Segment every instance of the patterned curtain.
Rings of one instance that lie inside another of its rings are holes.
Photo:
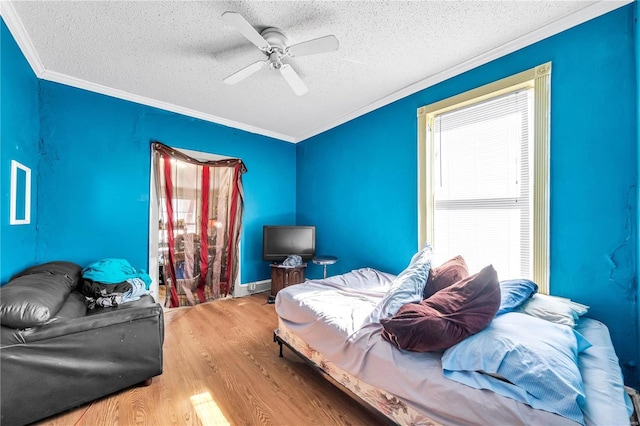
[[[156,174],[155,179],[159,205],[159,263],[162,269],[162,278],[166,287],[165,306],[172,307],[194,305],[231,294],[239,272],[239,241],[243,210],[242,174],[248,170],[240,159],[229,159],[205,162],[197,160],[158,142],[153,142],[153,149]]]

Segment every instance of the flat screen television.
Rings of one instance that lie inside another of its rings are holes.
[[[315,254],[315,226],[283,226],[265,225],[263,228],[263,260],[273,262],[282,262],[290,255],[300,255],[304,261],[311,260]]]

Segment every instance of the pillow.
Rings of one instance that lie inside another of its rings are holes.
[[[55,275],[48,272],[41,272],[21,276],[12,280],[0,288],[0,323],[4,326],[19,329],[32,327],[43,324],[56,315],[61,308],[75,284],[71,278],[66,275]]]
[[[436,268],[431,268],[429,275],[423,294],[423,299],[428,298],[440,290],[448,287],[469,276],[467,264],[462,256],[456,256]]]
[[[431,266],[432,252],[431,245],[425,244],[424,248],[414,255],[406,269],[399,274],[394,280],[391,286],[383,298],[378,305],[370,315],[370,321],[377,322],[382,318],[387,318],[393,316],[404,304],[418,302],[422,300],[422,296],[428,277]]]
[[[468,277],[451,286],[439,291],[419,304],[404,305],[393,318],[380,320],[384,328],[383,337],[400,349],[419,352],[439,351],[450,347],[485,328],[493,319],[500,304],[500,287],[495,269],[489,265],[476,274]]]
[[[499,315],[516,310],[534,294],[537,292],[538,288],[537,284],[527,279],[513,279],[513,280],[500,281],[501,297],[501,302],[500,307],[496,315]]]
[[[575,327],[577,319],[588,311],[588,306],[574,302],[569,299],[540,294],[535,294],[524,304],[519,309],[519,311],[535,317],[559,324],[567,325],[571,327]]]
[[[580,406],[584,404],[585,393],[584,386],[578,366],[578,354],[592,345],[581,335],[568,327],[559,325],[520,313],[513,312],[496,317],[486,329],[446,350],[442,358],[443,373],[445,377],[478,389],[488,389],[501,395],[529,405],[535,408],[556,413],[580,423],[585,423]],[[505,379],[502,381],[493,374]]]
[[[82,272],[82,267],[74,263],[65,261],[54,261],[37,265],[26,269],[12,277],[11,280],[26,275],[38,274],[43,272],[47,272],[56,275],[68,275],[74,282],[74,288],[80,283]]]

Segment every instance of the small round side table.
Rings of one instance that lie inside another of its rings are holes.
[[[325,280],[327,275],[326,273],[326,269],[327,265],[335,264],[337,262],[338,258],[334,256],[326,255],[322,256],[317,256],[312,259],[312,263],[319,265],[323,265],[324,271],[324,278]]]

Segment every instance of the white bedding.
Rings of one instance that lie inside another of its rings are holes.
[[[392,283],[395,276],[366,268],[323,280],[309,281],[280,290],[276,299],[276,310],[281,324],[337,366],[364,382],[396,396],[405,403],[435,422],[446,424],[515,424],[576,425],[573,421],[552,413],[531,408],[527,405],[486,390],[478,390],[448,379],[442,375],[441,353],[417,353],[398,350],[381,337],[381,324],[371,320],[370,315]],[[579,366],[586,387],[587,403],[584,411],[586,424],[628,424],[629,420],[617,359],[605,326],[595,320],[583,319],[577,328],[594,346],[580,355]]]

